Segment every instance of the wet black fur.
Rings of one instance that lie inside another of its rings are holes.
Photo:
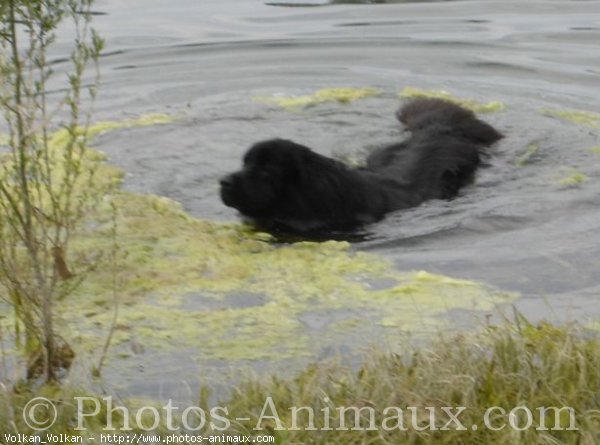
[[[473,181],[476,170],[480,166],[484,148],[501,139],[502,135],[488,124],[478,119],[471,111],[446,101],[437,99],[417,99],[401,108],[397,113],[397,117],[411,133],[409,138],[402,142],[374,151],[367,159],[365,167],[356,169],[314,152],[308,148],[288,140],[277,139],[260,142],[251,147],[243,158],[243,169],[221,179],[221,197],[224,203],[267,230],[280,230],[304,233],[329,230],[350,230],[380,219],[387,213],[399,209],[412,207],[431,199],[450,199],[456,196],[461,188]]]

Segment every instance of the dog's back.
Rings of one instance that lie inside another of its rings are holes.
[[[423,132],[434,133],[438,132],[449,133],[485,147],[492,145],[504,136],[488,124],[478,119],[473,112],[454,103],[445,100],[432,98],[423,98],[415,100],[400,108],[396,114],[399,121],[405,125],[406,129],[410,130],[413,134]]]
[[[397,117],[411,133],[411,137],[402,143],[388,147],[372,154],[367,161],[367,168],[372,171],[383,174],[396,181],[404,187],[409,187],[424,200],[431,199],[450,199],[456,196],[460,189],[473,181],[476,170],[480,166],[484,149],[502,138],[501,134],[490,125],[478,119],[473,112],[443,99],[416,99],[397,111]]]

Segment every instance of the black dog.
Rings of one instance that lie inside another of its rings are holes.
[[[277,139],[260,142],[251,147],[244,157],[242,170],[221,179],[221,198],[226,205],[235,208],[265,230],[303,233],[330,231],[347,231],[380,219],[387,213],[399,209],[412,207],[431,199],[450,199],[456,196],[461,188],[473,181],[476,170],[480,166],[483,149],[502,138],[501,134],[488,124],[476,118],[474,113],[455,104],[440,99],[417,99],[398,110],[397,117],[412,134],[408,139],[400,143],[377,150],[367,158],[366,167],[356,169],[312,151],[308,148],[288,140]]]

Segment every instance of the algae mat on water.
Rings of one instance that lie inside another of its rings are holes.
[[[542,109],[541,113],[547,116],[558,118],[565,121],[589,127],[594,128],[600,128],[600,113],[595,113],[586,111],[576,110]]]
[[[382,95],[382,91],[376,88],[370,87],[347,87],[341,88],[323,88],[315,91],[309,94],[288,96],[284,95],[261,96],[253,98],[260,102],[277,105],[289,111],[295,111],[325,103],[332,103],[347,104],[359,100],[378,96]],[[405,87],[399,92],[398,96],[403,99],[431,98],[442,99],[459,105],[478,113],[489,113],[501,111],[505,109],[505,105],[498,101],[494,101],[483,103],[470,99],[464,99],[454,96],[448,92],[441,90],[428,90],[411,87]]]
[[[111,186],[96,210],[73,236],[68,257],[71,269],[78,274],[94,260],[95,264],[75,292],[58,303],[62,330],[80,354],[92,353],[101,349],[113,320],[113,301],[118,301],[119,310],[109,358],[125,358],[141,344],[148,350],[194,350],[198,358],[227,360],[276,359],[315,354],[315,349],[335,345],[340,339],[372,332],[373,327],[392,334],[402,331],[429,331],[444,328],[447,312],[457,309],[491,311],[497,304],[509,301],[510,296],[489,291],[482,285],[423,272],[401,273],[382,257],[353,250],[347,242],[303,242],[286,245],[272,244],[269,235],[253,232],[240,224],[226,224],[196,219],[184,212],[178,203],[162,197],[130,193],[120,190],[121,171],[104,163],[102,155],[89,157],[103,162],[98,178]],[[170,122],[165,115],[122,122],[104,123],[91,128],[91,135],[120,128]]]
[[[276,95],[265,97],[256,97],[255,100],[268,104],[272,104],[277,105],[289,111],[294,111],[324,103],[331,102],[335,102],[345,104],[358,100],[376,96],[382,93],[378,89],[370,87],[358,88],[349,87],[343,88],[322,88],[310,94],[289,96],[281,95]]]
[[[501,111],[505,109],[505,105],[498,101],[494,101],[483,103],[470,99],[464,99],[456,97],[444,90],[427,90],[411,87],[405,87],[399,94],[399,98],[408,99],[427,98],[442,99],[456,104],[471,110],[476,113],[489,113]]]

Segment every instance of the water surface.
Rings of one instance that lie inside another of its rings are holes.
[[[213,221],[236,221],[238,216],[218,200],[218,178],[239,167],[241,156],[252,142],[272,137],[290,138],[329,156],[359,159],[375,146],[395,142],[404,136],[393,114],[401,102],[397,93],[407,86],[448,91],[457,96],[482,101],[502,101],[507,109],[484,117],[507,136],[491,152],[489,167],[481,171],[477,183],[452,202],[429,202],[415,209],[399,212],[370,227],[367,239],[353,246],[391,258],[399,270],[419,269],[482,282],[522,294],[515,306],[531,319],[587,321],[600,318],[600,212],[600,154],[591,149],[600,145],[600,120],[595,128],[548,116],[543,111],[573,109],[600,113],[600,1],[463,1],[365,5],[328,5],[312,1],[314,7],[273,6],[250,0],[105,0],[97,2],[96,26],[107,39],[107,54],[102,58],[103,84],[96,114],[99,120],[151,112],[167,112],[180,117],[173,125],[109,133],[95,145],[126,171],[125,187],[129,190],[166,196],[181,202],[192,215]],[[382,95],[344,105],[329,102],[294,113],[256,101],[256,96],[308,94],[322,87],[378,87]],[[168,394],[200,366],[192,359],[162,369],[161,394]],[[588,179],[570,187],[563,181],[577,171]],[[129,392],[148,394],[147,382],[139,382],[129,386]],[[173,360],[167,355],[146,366],[163,366]],[[319,315],[306,320],[309,330],[319,324]],[[532,156],[524,156],[533,144],[538,148]]]

